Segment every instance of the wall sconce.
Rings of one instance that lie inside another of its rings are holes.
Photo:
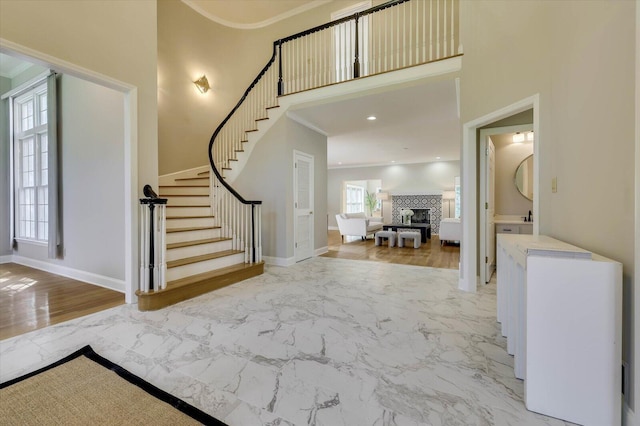
[[[450,207],[451,201],[455,199],[455,191],[443,191],[442,197],[443,201],[447,201],[448,203],[448,216],[446,217],[451,217]]]
[[[201,93],[206,93],[210,88],[209,82],[208,81],[205,74],[203,76],[193,82]]]

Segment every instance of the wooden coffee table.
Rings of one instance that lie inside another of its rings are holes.
[[[415,229],[420,231],[421,235],[421,242],[426,243],[431,237],[431,224],[419,223],[414,223],[409,225],[405,224],[399,224],[393,223],[391,224],[383,225],[383,230],[391,230],[396,231],[399,229]]]

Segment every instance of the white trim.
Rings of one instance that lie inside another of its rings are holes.
[[[13,262],[12,261],[12,255],[2,255],[4,256],[0,256],[0,264],[9,263]]]
[[[486,147],[486,137],[508,133],[525,132],[533,130],[533,123],[529,124],[480,129],[480,138],[478,141],[478,147]],[[487,256],[486,249],[486,227],[484,223],[486,219],[486,210],[480,207],[479,214],[479,251],[478,258],[482,259]],[[483,169],[487,166],[485,156],[481,150],[478,154],[480,159],[479,166],[480,164],[479,174],[480,178],[478,206],[482,206],[485,202],[487,197],[485,188],[486,184],[485,170]],[[481,267],[479,273],[479,282],[482,286],[486,284],[486,268]],[[539,188],[535,186],[536,182],[534,180],[534,194],[539,192]],[[534,208],[532,213],[534,218],[537,218],[537,210]],[[485,265],[481,260],[480,265]],[[537,170],[534,175],[540,172]],[[537,235],[537,231],[532,232]]]
[[[52,70],[48,70],[43,72],[37,76],[9,91],[4,93],[0,98],[0,100],[4,100],[10,97],[16,97],[21,94],[21,92],[30,90],[32,88],[45,81],[50,75],[55,72]]]
[[[158,176],[160,177],[158,178],[169,178],[169,179],[175,176],[184,175],[182,174],[198,173],[211,170],[209,165],[202,165],[204,166],[200,166],[189,169],[179,171],[166,174]]]
[[[124,243],[125,263],[125,281],[107,279],[108,285],[123,282],[122,290],[125,294],[126,303],[134,303],[137,286],[137,279],[134,273],[137,269],[138,257],[138,223],[137,208],[138,180],[138,106],[137,101],[138,95],[136,86],[120,81],[108,76],[2,38],[0,38],[0,52],[12,54],[45,67],[54,69],[58,72],[76,77],[125,94],[124,99],[125,104],[124,113],[124,195],[124,211],[125,239]],[[81,272],[88,277],[101,277],[101,276],[86,272]],[[81,279],[90,282],[87,278]]]
[[[295,257],[286,258],[266,256],[261,257],[265,263],[265,264],[275,266],[287,267],[291,266],[295,264]]]
[[[335,226],[328,226],[328,230],[337,230],[335,231],[339,230],[339,227]]]
[[[314,250],[314,257],[320,256],[328,252],[329,251],[328,246],[323,246],[325,247],[318,248]]]
[[[327,168],[328,170],[341,169],[362,168],[373,167],[388,167],[404,165],[417,164],[426,164],[447,162],[460,161],[459,158],[453,159],[442,159],[437,160],[429,161],[420,160],[412,161],[411,160],[390,162],[361,164],[334,165],[328,166]]]
[[[123,293],[125,292],[125,281],[116,279],[109,277],[54,264],[17,255],[11,255],[11,262],[54,274],[63,276],[80,281],[96,285]]]
[[[280,14],[265,20],[253,23],[244,24],[230,21],[217,16],[205,10],[190,0],[182,0],[182,2],[206,18],[219,24],[229,27],[239,29],[256,29],[268,26],[280,21],[315,8],[331,1],[332,0],[314,0],[311,2],[292,9]]]
[[[329,138],[329,134],[323,130],[314,125],[294,112],[290,111],[287,111],[286,114],[287,117],[303,126],[308,128]]]
[[[535,188],[539,188],[539,155],[542,138],[539,129],[539,93],[479,118],[463,124],[463,134],[461,164],[461,175],[462,209],[461,213],[462,231],[459,289],[464,291],[475,292],[477,288],[479,279],[477,263],[478,257],[478,241],[477,237],[478,223],[478,202],[476,189],[477,185],[477,167],[476,163],[478,151],[477,129],[502,119],[532,108],[534,116],[533,128],[536,136],[534,147],[534,195],[533,208],[538,214],[534,221],[533,228],[534,235],[539,233],[539,224],[541,220],[539,206],[540,191],[535,191]]]
[[[622,425],[625,426],[634,426],[638,425],[638,423],[635,418],[634,412],[633,412],[625,399],[627,398],[623,398],[622,415]]]

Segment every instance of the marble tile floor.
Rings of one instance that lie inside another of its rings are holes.
[[[523,382],[513,377],[513,358],[506,354],[506,340],[500,335],[495,316],[495,285],[487,285],[474,294],[457,291],[458,271],[454,270],[319,257],[286,268],[265,267],[265,274],[159,311],[140,313],[135,305],[124,305],[9,339],[0,341],[0,382],[5,381],[48,364],[89,343],[100,354],[163,389],[234,426],[277,425],[563,425],[567,423],[527,411],[523,402]]]

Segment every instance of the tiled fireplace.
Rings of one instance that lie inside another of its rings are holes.
[[[392,223],[402,223],[402,218],[400,212],[404,209],[429,209],[431,228],[432,233],[437,234],[439,233],[439,226],[442,215],[442,195],[392,195]]]

